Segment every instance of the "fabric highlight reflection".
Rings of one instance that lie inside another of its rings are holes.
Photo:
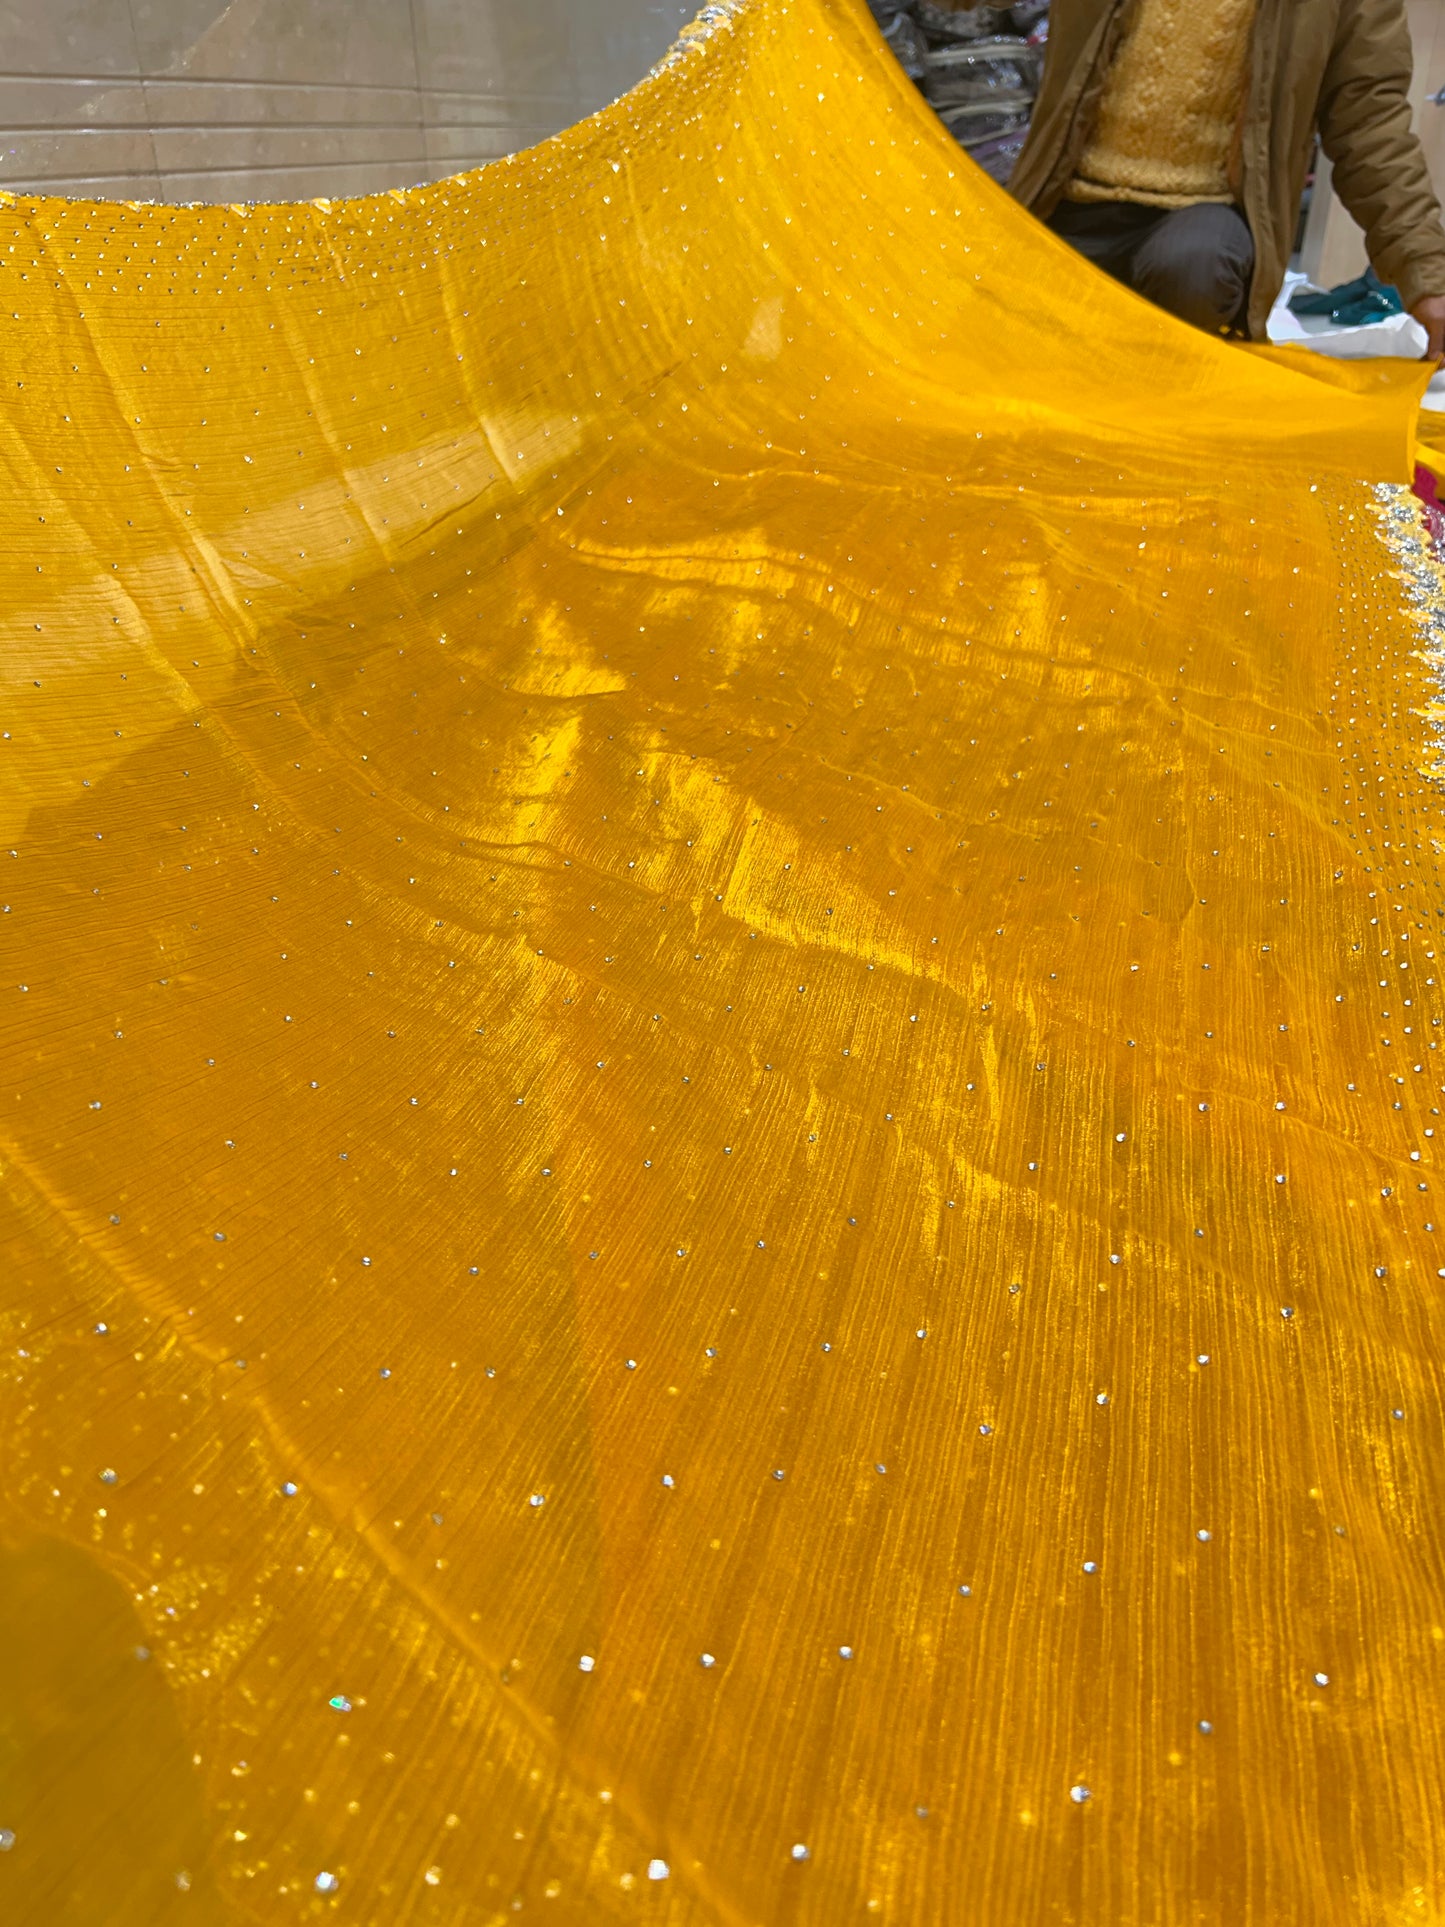
[[[511,162],[418,190],[329,205],[179,209],[4,197],[5,464],[0,1019],[5,1044],[0,1545],[0,1910],[23,1927],[254,1921],[660,1923],[1349,1923],[1435,1917],[1442,1892],[1441,1256],[1432,1164],[1440,1126],[1439,568],[1409,490],[1422,371],[1243,350],[1186,329],[1089,268],[966,161],[885,49],[861,0],[734,0],[609,112]]]

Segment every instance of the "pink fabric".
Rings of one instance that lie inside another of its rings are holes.
[[[1438,492],[1438,479],[1433,471],[1418,463],[1415,468],[1413,492],[1421,504],[1428,535],[1438,554],[1445,558],[1445,503],[1442,503]]]

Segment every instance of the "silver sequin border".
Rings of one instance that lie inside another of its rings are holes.
[[[1406,485],[1380,483],[1370,488],[1371,506],[1378,535],[1396,566],[1393,572],[1403,588],[1407,607],[1422,646],[1414,654],[1429,667],[1442,699],[1430,702],[1419,712],[1431,727],[1434,761],[1425,773],[1436,780],[1445,780],[1445,553],[1432,535],[1423,505]]]

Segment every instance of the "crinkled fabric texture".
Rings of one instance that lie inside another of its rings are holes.
[[[1191,333],[1092,272],[959,157],[853,0],[738,0],[611,112],[513,163],[420,190],[330,206],[174,209],[7,199],[2,218],[4,715],[1,730],[0,1912],[16,1927],[261,1923],[957,1923],[1399,1923],[1445,1909],[1445,1603],[1441,1596],[1440,813],[1428,644],[1438,586],[1407,496],[1419,375],[1251,354]]]

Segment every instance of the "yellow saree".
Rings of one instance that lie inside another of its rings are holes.
[[[1094,274],[961,159],[851,0],[715,4],[667,63],[611,111],[514,162],[419,190],[334,205],[173,209],[4,199],[1,912],[0,1914],[18,1927],[295,1922],[973,1926],[1437,1922],[1445,1912],[1445,1599],[1442,1595],[1441,843],[1431,647],[1440,581],[1406,485],[1421,373],[1317,369],[1199,337]]]

